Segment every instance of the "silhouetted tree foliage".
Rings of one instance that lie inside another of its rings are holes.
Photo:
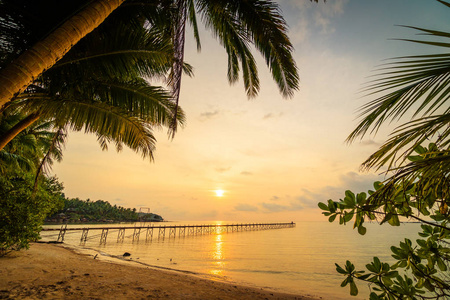
[[[120,222],[154,221],[161,221],[164,219],[160,216],[152,213],[140,213],[136,212],[136,208],[125,208],[121,206],[113,205],[106,201],[101,200],[93,201],[89,199],[85,200],[81,200],[77,198],[68,199],[67,197],[64,201],[64,207],[48,218],[48,220],[55,219],[71,222],[103,222],[107,221]]]

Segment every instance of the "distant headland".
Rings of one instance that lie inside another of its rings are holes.
[[[100,200],[92,201],[90,199],[82,200],[78,198],[66,199],[64,201],[64,206],[60,208],[44,220],[46,224],[77,223],[107,223],[130,222],[163,222],[164,220],[161,216],[153,213],[140,211],[138,212],[136,208],[125,208],[121,206],[112,205],[107,201]]]

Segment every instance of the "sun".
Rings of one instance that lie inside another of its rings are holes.
[[[224,190],[218,189],[214,191],[216,192],[215,193],[217,197],[223,197],[223,196],[225,192]]]

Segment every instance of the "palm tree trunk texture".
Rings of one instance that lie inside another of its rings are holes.
[[[0,71],[0,108],[21,92],[44,71],[51,67],[69,51],[78,41],[89,33],[102,23],[110,13],[122,4],[126,0],[95,0],[84,9],[69,19],[45,38],[23,53],[14,61]]]
[[[18,134],[32,124],[39,119],[40,115],[36,113],[33,113],[28,116],[15,125],[7,132],[4,135],[0,136],[0,151]]]

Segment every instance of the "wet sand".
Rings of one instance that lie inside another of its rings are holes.
[[[101,260],[95,257],[94,253],[80,254],[62,245],[35,243],[26,251],[13,252],[4,257],[0,257],[0,299],[231,299],[286,299],[311,300],[316,299],[311,297],[281,293],[258,288],[242,286],[231,283],[211,280],[180,272],[156,269],[151,267],[135,264]]]

